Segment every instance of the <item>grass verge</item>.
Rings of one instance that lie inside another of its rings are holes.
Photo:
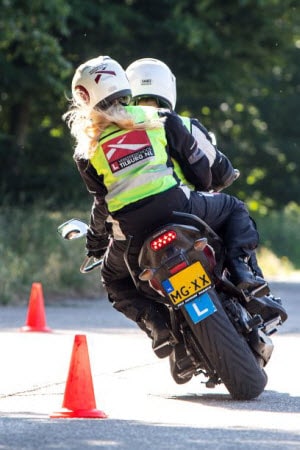
[[[26,208],[19,208],[1,207],[0,212],[0,251],[2,263],[0,267],[0,304],[28,302],[32,282],[42,282],[46,302],[49,299],[72,298],[97,298],[105,294],[100,281],[98,270],[84,275],[79,272],[79,268],[85,255],[85,242],[83,238],[73,241],[64,241],[57,233],[57,227],[63,222],[73,217],[88,221],[90,209],[87,205],[86,212],[82,210],[67,210],[59,212],[50,212],[38,207]],[[256,219],[261,237],[261,246],[258,252],[258,259],[266,277],[279,278],[288,277],[300,268],[300,237],[298,233],[300,226],[300,209],[294,206],[280,212],[275,212],[266,217]]]

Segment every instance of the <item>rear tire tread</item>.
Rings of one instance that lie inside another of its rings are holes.
[[[264,370],[260,367],[246,341],[236,330],[223,309],[219,300],[211,291],[210,294],[217,308],[217,311],[199,324],[194,326],[194,333],[201,345],[201,348],[233,398],[239,400],[249,400],[258,397],[264,389],[267,383],[267,376]]]

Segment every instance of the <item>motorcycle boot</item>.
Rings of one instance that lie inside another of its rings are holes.
[[[173,349],[171,355],[170,353],[169,360],[170,370],[173,380],[178,384],[182,384],[186,383],[191,380],[193,376],[194,370],[191,360],[186,351],[185,347],[183,343],[178,343]]]
[[[138,322],[143,324],[146,328],[148,330],[147,334],[151,337],[152,341],[152,346],[153,350],[157,357],[164,358],[170,355],[173,348],[169,341],[172,341],[172,337],[171,332],[162,314],[153,306],[148,306],[143,312],[140,316]]]
[[[260,276],[258,277],[264,278],[264,276],[262,270],[258,264],[257,258],[255,252],[253,251],[250,256],[248,262],[249,266],[250,266],[252,271],[255,276]]]
[[[230,260],[228,257],[226,266],[230,273],[230,278],[232,282],[238,289],[242,290],[246,290],[250,291],[255,290],[266,285],[266,281],[262,278],[258,276],[255,276],[247,262],[248,257],[244,257],[240,256],[240,257],[231,258]]]
[[[260,297],[250,296],[251,300],[247,304],[246,309],[252,314],[259,314],[262,318],[264,322],[268,322],[277,317],[278,315],[280,318],[282,323],[286,321],[288,317],[288,315],[285,309],[282,304],[282,302],[280,298],[275,297],[271,294]]]

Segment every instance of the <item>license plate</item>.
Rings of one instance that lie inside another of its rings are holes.
[[[168,295],[171,301],[175,306],[194,296],[203,291],[207,290],[211,285],[211,281],[201,263],[197,261],[183,270],[172,276],[168,279],[163,281],[162,285],[164,289]]]

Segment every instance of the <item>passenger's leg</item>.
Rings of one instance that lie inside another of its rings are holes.
[[[257,246],[258,242],[258,233],[252,220],[250,219],[248,211],[244,203],[232,196],[220,193],[216,194],[210,194],[194,192],[191,195],[191,213],[198,215],[217,233],[222,237],[226,250],[226,266],[230,272],[233,283],[240,289],[253,289],[263,285],[265,281],[255,276],[248,264],[249,259]]]
[[[269,291],[269,286],[265,288],[266,282],[263,277],[263,274],[257,262],[255,250],[258,243],[258,234],[255,223],[250,217],[247,209],[244,203],[233,197],[226,194],[211,194],[193,193],[191,197],[192,199],[192,213],[198,215],[217,233],[222,237],[227,251],[226,266],[230,272],[233,283],[241,289],[246,289],[252,292],[258,288],[258,295],[262,295],[263,301],[253,300],[249,308],[252,308],[250,312],[261,314],[266,322],[276,314],[281,316],[282,321],[286,321],[287,315],[279,298],[275,298]]]

